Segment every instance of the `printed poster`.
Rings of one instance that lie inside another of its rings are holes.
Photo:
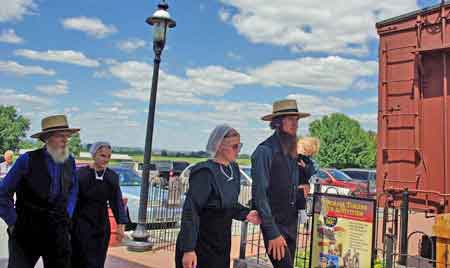
[[[372,256],[374,243],[375,209],[375,200],[356,198],[346,196],[342,196],[322,194],[317,194],[314,201],[313,220],[313,233],[311,245],[311,268],[367,268],[372,267]]]

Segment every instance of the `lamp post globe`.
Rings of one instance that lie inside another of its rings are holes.
[[[176,22],[172,19],[168,10],[168,4],[164,1],[159,4],[157,9],[151,17],[146,20],[147,23],[153,26],[153,44],[154,50],[156,55],[160,54],[164,48],[167,36],[167,32],[168,28],[173,28],[176,26]]]

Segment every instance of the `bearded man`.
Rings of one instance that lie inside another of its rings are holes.
[[[56,115],[42,119],[42,131],[31,136],[44,142],[44,147],[21,155],[4,179],[0,185],[0,217],[8,224],[9,244],[9,259],[8,268],[33,268],[41,256],[45,268],[70,268],[71,251],[70,236],[70,218],[73,213],[77,197],[78,185],[75,173],[75,160],[69,153],[68,141],[71,135],[79,131],[79,129],[69,127],[66,115]],[[16,200],[15,205],[13,195],[16,194]]]
[[[296,246],[298,215],[299,209],[305,209],[305,199],[300,185],[307,183],[309,178],[303,178],[304,171],[309,168],[305,162],[298,159],[297,146],[298,119],[309,116],[308,113],[299,112],[296,100],[283,100],[273,103],[273,113],[265,116],[261,119],[269,122],[274,134],[258,146],[252,156],[252,205],[258,212],[262,221],[261,228],[267,252],[274,268],[293,268]]]

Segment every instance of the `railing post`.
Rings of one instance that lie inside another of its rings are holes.
[[[240,249],[239,258],[234,260],[233,264],[233,268],[247,268],[247,264],[245,260],[246,256],[247,237],[248,227],[248,223],[247,221],[243,221],[241,225],[241,230]]]
[[[400,219],[401,217],[400,230],[400,257],[398,263],[401,265],[406,265],[407,261],[408,247],[408,230],[409,198],[409,194],[408,189],[405,189],[405,190],[402,194],[401,212]]]
[[[385,268],[393,268],[393,264],[394,238],[392,234],[390,233],[386,233],[384,236],[385,249],[384,250]]]
[[[241,231],[240,248],[239,259],[245,259],[246,255],[247,237],[248,227],[248,223],[247,221],[243,221],[241,225]]]

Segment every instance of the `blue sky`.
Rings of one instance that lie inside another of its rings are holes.
[[[301,0],[205,0],[169,1],[171,15],[177,22],[177,27],[170,31],[162,60],[156,118],[154,147],[176,150],[202,150],[210,131],[216,124],[227,123],[241,131],[245,152],[251,152],[260,141],[270,134],[268,126],[258,118],[270,112],[272,101],[285,98],[297,98],[301,110],[309,112],[314,116],[301,122],[300,134],[306,134],[308,125],[313,120],[334,112],[342,112],[356,119],[367,129],[376,129],[377,94],[377,36],[373,25],[377,21],[433,4],[439,1],[413,0],[337,0],[331,5],[326,1]],[[3,0],[0,15],[0,104],[16,106],[32,123],[30,133],[39,130],[41,118],[49,114],[66,113],[72,125],[82,128],[82,142],[109,140],[115,145],[143,147],[153,58],[151,29],[144,20],[154,12],[158,1],[93,1]]]

